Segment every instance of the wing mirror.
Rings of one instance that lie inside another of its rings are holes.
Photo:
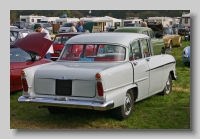
[[[41,57],[39,56],[35,56],[35,61],[37,61],[41,59]]]
[[[32,58],[33,61],[37,61],[41,59],[41,57],[37,55],[34,55]]]

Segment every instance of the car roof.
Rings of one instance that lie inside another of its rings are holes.
[[[10,29],[11,32],[14,32],[12,31],[17,32],[35,32],[33,30],[27,29]]]
[[[141,38],[150,38],[146,35],[137,33],[133,33],[115,32],[102,32],[100,33],[90,33],[79,35],[77,35],[73,37],[66,42],[68,44],[100,44],[107,44],[105,43],[114,44],[118,44],[126,46],[128,46],[131,41]]]
[[[58,36],[62,36],[73,35],[77,35],[89,33],[90,32],[69,32],[67,33],[60,33],[55,35]]]
[[[117,29],[113,32],[129,32],[142,33],[144,31],[151,30],[152,32],[152,29],[147,27],[124,27]]]

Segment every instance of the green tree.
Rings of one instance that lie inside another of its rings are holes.
[[[57,16],[61,16],[63,14],[67,14],[67,17],[71,17],[71,11],[67,10],[60,10],[57,12]]]

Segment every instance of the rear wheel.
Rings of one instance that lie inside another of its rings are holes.
[[[179,47],[183,46],[182,45],[182,39],[180,39],[180,42]]]
[[[172,78],[170,74],[169,74],[166,84],[163,91],[159,93],[161,94],[159,95],[164,95],[162,96],[170,94],[172,90]]]
[[[61,114],[66,112],[68,108],[59,107],[49,106],[47,108],[50,114]]]
[[[171,40],[168,48],[166,48],[166,52],[171,52],[172,50],[172,44],[173,46],[172,42]]]
[[[134,101],[133,90],[129,90],[128,92],[127,90],[126,96],[125,96],[123,105],[114,109],[114,112],[115,116],[121,120],[127,119],[132,114],[134,106]]]

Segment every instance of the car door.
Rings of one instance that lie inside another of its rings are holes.
[[[162,67],[162,64],[161,55],[153,55],[153,50],[151,46],[151,39],[141,39],[141,41],[142,51],[145,58],[144,58],[146,61],[149,67],[149,92],[148,90],[149,94],[149,95],[154,94],[160,91],[161,91],[162,83],[162,78],[164,67],[163,65]]]
[[[133,66],[133,71],[134,75],[133,80],[134,78],[134,83],[138,85],[138,92],[139,90],[138,96],[138,100],[141,99],[142,99],[148,96],[149,84],[149,67],[147,62],[145,58],[143,58],[142,52],[139,39],[132,42],[130,46],[129,59]]]

